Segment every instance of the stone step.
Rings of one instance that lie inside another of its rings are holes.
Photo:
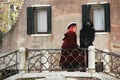
[[[37,79],[31,78],[17,79],[18,80],[99,80],[101,79],[93,78],[81,78],[77,77],[75,78],[74,76],[73,78],[69,78],[61,79],[58,78],[54,79],[56,78],[52,79],[41,78]]]

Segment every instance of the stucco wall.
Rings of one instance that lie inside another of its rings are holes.
[[[120,15],[119,17],[120,13],[120,0],[112,0],[110,1],[111,3],[111,47],[112,51],[114,51],[117,52],[115,51],[120,52]]]
[[[61,48],[62,40],[63,36],[64,38],[64,34],[67,30],[66,29],[66,25],[70,22],[74,21],[78,22],[78,29],[77,33],[78,37],[78,45],[79,43],[79,30],[80,30],[82,26],[81,25],[82,20],[81,19],[82,15],[81,12],[81,8],[82,4],[85,4],[89,2],[96,2],[96,0],[25,0],[25,2],[19,18],[18,21],[10,32],[4,37],[3,42],[3,46],[1,51],[5,51],[4,52],[15,50],[19,48],[19,47],[34,48],[39,48],[43,49],[50,48]],[[28,6],[33,5],[38,5],[36,4],[43,5],[47,4],[52,6],[52,36],[35,36],[27,35],[27,16],[26,11]],[[107,33],[103,34],[97,33],[96,36],[94,43],[95,47],[102,49],[105,49],[117,50],[119,49],[115,48],[116,43],[118,46],[116,47],[119,47],[118,43],[120,42],[119,34],[120,33],[115,31],[119,31],[120,17],[118,17],[120,14],[120,6],[115,4],[119,4],[120,2],[119,0],[98,0],[98,2],[101,1],[106,1],[110,2],[111,6],[111,33]]]

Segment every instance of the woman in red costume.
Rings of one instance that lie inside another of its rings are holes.
[[[80,56],[78,55],[79,53],[77,49],[78,49],[77,38],[76,32],[77,30],[77,23],[75,22],[73,22],[69,24],[67,28],[69,30],[64,34],[65,36],[63,40],[62,48],[62,52],[60,61],[60,65],[62,69],[70,71],[68,70],[74,70],[79,68],[79,63],[81,60]]]

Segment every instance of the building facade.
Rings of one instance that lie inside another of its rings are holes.
[[[64,36],[64,34],[67,30],[66,27],[69,23],[74,21],[77,22],[78,26],[77,35],[78,43],[80,46],[79,41],[79,32],[82,27],[83,21],[90,17],[94,24],[94,26],[96,30],[94,44],[95,47],[103,50],[106,49],[107,49],[114,52],[119,52],[120,48],[120,39],[119,34],[120,28],[120,4],[120,0],[24,0],[24,3],[21,11],[17,21],[13,26],[11,30],[3,37],[3,41],[1,49],[1,52],[7,52],[11,51],[16,50],[21,47],[39,49],[53,49],[61,48],[62,40]]]

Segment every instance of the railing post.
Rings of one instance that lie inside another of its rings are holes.
[[[22,48],[19,48],[19,73],[25,73],[26,67],[27,69],[26,64],[26,49],[24,47],[20,47]]]
[[[105,64],[104,68],[105,66],[105,72],[110,72],[110,62],[109,64],[110,60],[110,56],[108,54],[104,53],[105,58],[103,59],[105,59],[103,63],[104,66]],[[106,49],[103,51],[108,52],[110,51]]]
[[[95,72],[95,47],[93,46],[89,46],[88,49],[88,70],[92,72]]]

